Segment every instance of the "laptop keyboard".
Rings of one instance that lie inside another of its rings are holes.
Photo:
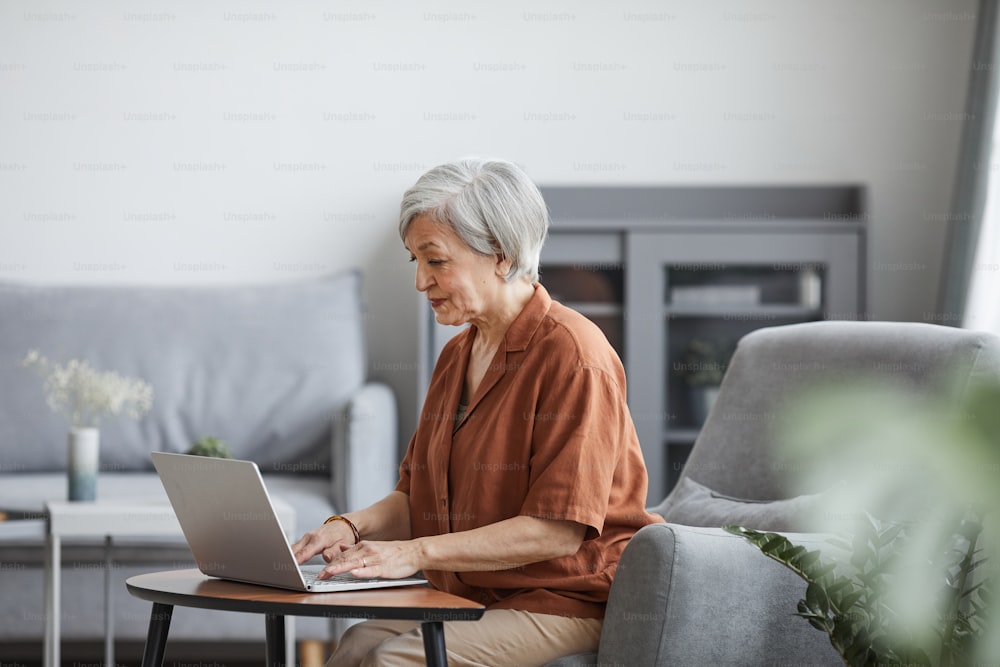
[[[311,571],[303,569],[302,574],[306,583],[310,585],[327,585],[339,583],[353,583],[369,581],[376,581],[376,578],[359,578],[354,576],[349,572],[345,572],[334,575],[326,579],[321,580],[317,578],[319,573],[318,571]]]

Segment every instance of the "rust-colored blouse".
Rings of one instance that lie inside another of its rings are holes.
[[[663,520],[644,511],[648,478],[627,404],[624,372],[618,356],[599,329],[583,316],[553,301],[541,285],[511,326],[461,420],[455,421],[475,328],[460,333],[445,346],[435,367],[419,423],[401,466],[397,489],[409,495],[412,537],[461,532],[520,515],[575,521],[588,527],[583,545],[574,556],[489,572],[423,572],[434,586],[491,607],[587,618],[602,618],[612,577],[627,540],[643,525]]]

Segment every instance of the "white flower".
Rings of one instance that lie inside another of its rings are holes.
[[[22,366],[34,369],[42,379],[48,405],[53,411],[67,416],[74,427],[97,426],[101,417],[105,415],[117,416],[122,414],[134,418],[139,418],[149,410],[152,404],[152,387],[141,379],[125,377],[114,371],[99,372],[87,362],[74,359],[64,365],[52,364],[36,350],[31,349],[22,361]]]

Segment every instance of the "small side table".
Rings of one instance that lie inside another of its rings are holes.
[[[468,600],[424,585],[325,593],[304,593],[207,577],[197,570],[177,570],[130,577],[125,583],[131,595],[153,603],[148,634],[141,667],[161,667],[174,606],[264,614],[265,620],[267,667],[281,667],[289,664],[285,657],[287,649],[283,620],[290,616],[309,616],[416,620],[421,622],[427,665],[447,667],[443,621],[475,621],[482,617],[486,607]]]
[[[165,499],[103,499],[87,502],[48,501],[45,506],[47,517],[46,545],[44,569],[45,577],[45,602],[44,667],[58,667],[61,663],[61,548],[63,539],[104,537],[105,553],[104,575],[105,667],[114,667],[114,625],[112,583],[113,566],[111,545],[113,536],[174,536],[183,534],[171,506]],[[294,531],[294,510],[285,503],[274,500],[275,509],[286,531]],[[288,628],[289,634],[293,633],[293,628]]]

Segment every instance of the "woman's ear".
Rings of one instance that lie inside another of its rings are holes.
[[[506,278],[510,272],[512,265],[512,261],[501,254],[497,254],[496,257],[495,271],[498,276],[506,280]]]

